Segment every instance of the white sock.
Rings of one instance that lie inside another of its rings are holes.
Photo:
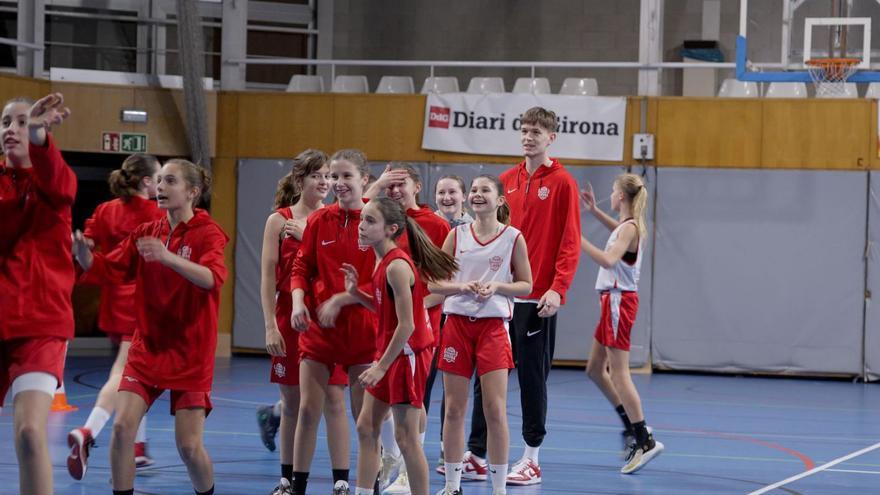
[[[526,445],[525,450],[523,457],[530,459],[536,464],[540,463],[539,462],[539,451],[540,447],[533,447]]]
[[[99,434],[110,418],[111,414],[104,409],[96,406],[92,409],[84,426],[91,431],[93,438],[97,438]]]
[[[276,418],[280,418],[281,417],[283,408],[283,404],[281,400],[280,400],[275,403],[275,404],[273,408],[273,414]]]
[[[393,416],[389,416],[387,419],[383,421],[380,432],[380,440],[383,450],[383,455],[391,455],[398,459],[401,455],[401,452],[395,438],[394,431],[394,425]]]
[[[508,466],[508,464],[489,464],[489,473],[493,489],[496,493],[506,487],[506,481]]]
[[[146,442],[146,427],[147,417],[145,414],[142,418],[137,431],[136,436],[135,443],[142,443]]]
[[[371,488],[364,488],[356,487],[355,491],[355,495],[374,495],[374,490]]]
[[[460,488],[462,472],[462,465],[461,461],[456,463],[445,463],[445,475],[446,489],[451,492],[455,490],[459,490]]]
[[[420,445],[424,446],[426,435],[426,431],[424,431],[420,433],[419,437],[420,441]]]

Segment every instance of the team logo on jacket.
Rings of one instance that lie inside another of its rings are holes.
[[[375,301],[377,306],[382,304],[382,297],[380,289],[376,288],[375,291]]]
[[[502,265],[503,259],[501,256],[494,256],[489,259],[489,266],[492,271],[498,271]]]
[[[286,369],[284,365],[280,363],[276,363],[273,368],[275,375],[281,378],[285,377],[286,373]]]
[[[539,199],[544,200],[545,200],[549,197],[550,193],[550,189],[546,186],[541,186],[538,191],[538,195]]]
[[[459,353],[451,346],[444,349],[443,358],[446,362],[450,363],[454,363]]]
[[[192,252],[191,248],[188,246],[184,245],[178,250],[177,255],[187,260],[189,260],[191,256]]]

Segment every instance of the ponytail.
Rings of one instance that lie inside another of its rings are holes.
[[[624,192],[630,203],[631,209],[631,213],[638,229],[640,238],[644,238],[647,232],[647,226],[645,216],[646,214],[648,195],[647,189],[641,177],[635,174],[630,173],[620,174],[615,181],[622,192]]]
[[[420,226],[411,217],[406,217],[406,230],[412,259],[422,277],[429,281],[448,280],[458,271],[459,267],[454,257],[443,251],[434,244]]]
[[[107,180],[112,194],[117,197],[126,200],[135,195],[139,192],[140,184],[144,177],[152,177],[158,170],[160,166],[158,161],[153,155],[138,154],[127,156],[120,168],[112,172]]]
[[[648,192],[643,184],[633,200],[633,216],[639,231],[640,237],[644,237],[647,231],[646,218],[645,218],[647,206]]]
[[[382,215],[386,225],[397,225],[398,229],[391,240],[396,240],[405,230],[409,244],[412,260],[422,277],[429,281],[445,280],[451,278],[459,268],[454,258],[437,247],[414,220],[406,215],[401,204],[387,197],[370,200],[376,206]]]

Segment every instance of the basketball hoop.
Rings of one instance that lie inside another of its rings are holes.
[[[816,58],[805,61],[810,75],[815,87],[817,97],[839,97],[844,95],[846,91],[845,83],[850,76],[856,71],[861,60],[857,58]]]

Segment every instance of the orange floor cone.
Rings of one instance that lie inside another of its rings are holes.
[[[77,411],[78,408],[69,404],[67,400],[64,384],[63,381],[60,386],[56,391],[54,395],[51,407],[51,412],[68,412]],[[65,362],[66,360],[66,354],[67,346],[65,346]]]
[[[69,404],[66,395],[65,390],[63,382],[61,386],[56,390],[51,407],[51,412],[70,412],[78,410],[78,408]]]

